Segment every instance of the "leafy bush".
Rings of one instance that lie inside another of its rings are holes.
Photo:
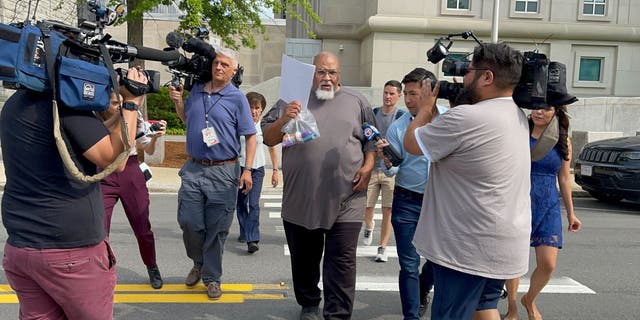
[[[147,115],[149,120],[163,120],[167,121],[167,134],[176,135],[185,135],[186,126],[182,122],[176,113],[174,104],[169,97],[169,90],[165,87],[161,87],[158,93],[148,94],[147,97]],[[189,93],[185,91],[182,95],[185,100]]]

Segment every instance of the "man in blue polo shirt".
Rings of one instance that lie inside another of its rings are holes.
[[[399,151],[404,160],[398,167],[392,167],[390,161],[382,154],[385,166],[382,170],[388,176],[396,175],[392,207],[392,214],[391,221],[394,231],[400,268],[399,277],[399,287],[403,316],[405,320],[418,319],[424,314],[428,305],[428,294],[433,286],[433,276],[429,261],[425,262],[420,273],[420,256],[412,243],[420,215],[426,184],[428,179],[430,163],[424,155],[414,155],[407,152],[403,146],[403,137],[409,125],[418,111],[419,97],[422,91],[422,84],[424,79],[430,79],[433,83],[438,82],[434,74],[422,68],[415,68],[402,79],[405,103],[409,111],[389,126],[386,138],[377,144],[380,148],[389,144]],[[438,113],[443,113],[448,109],[437,105]]]
[[[188,257],[193,260],[194,265],[184,281],[187,286],[194,286],[202,279],[207,288],[208,298],[215,300],[221,297],[222,254],[235,209],[238,188],[243,189],[246,195],[252,187],[251,170],[256,148],[256,131],[246,97],[231,82],[238,65],[235,52],[225,48],[216,48],[216,56],[212,63],[212,79],[205,83],[199,83],[194,86],[186,101],[182,101],[182,87],[178,88],[170,87],[170,96],[176,107],[177,114],[187,126],[187,152],[190,157],[179,172],[182,181],[178,196],[178,221],[183,233],[183,240]],[[246,137],[245,166],[241,174],[238,158],[240,154],[240,135]]]

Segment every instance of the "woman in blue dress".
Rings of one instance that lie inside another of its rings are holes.
[[[535,247],[536,261],[536,267],[531,275],[529,288],[526,294],[521,297],[521,303],[526,309],[529,320],[543,320],[535,302],[536,298],[551,278],[556,264],[558,249],[562,248],[562,220],[560,206],[560,195],[566,211],[569,232],[578,232],[582,226],[574,211],[571,192],[572,180],[570,173],[570,163],[572,154],[571,143],[568,137],[569,120],[566,111],[566,105],[578,101],[575,97],[567,94],[563,81],[561,87],[554,91],[549,88],[547,95],[548,108],[544,109],[532,110],[529,120],[530,135],[530,146],[533,147],[553,118],[557,117],[559,135],[558,142],[543,158],[531,163],[531,204],[532,218],[531,247]],[[519,279],[507,280],[506,286],[508,294],[508,312],[504,320],[517,320],[517,291]],[[556,184],[560,187],[559,193]]]

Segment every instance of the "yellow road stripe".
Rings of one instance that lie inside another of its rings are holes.
[[[290,289],[283,283],[278,284],[222,284],[221,288],[223,292],[222,298],[215,300],[209,300],[206,294],[206,288],[203,284],[199,284],[193,287],[188,287],[183,284],[165,284],[162,289],[156,290],[152,289],[149,284],[122,284],[116,285],[114,297],[114,303],[241,303],[247,300],[280,300],[285,299],[285,293],[250,293],[255,290],[276,291]],[[18,302],[17,296],[8,284],[0,284],[0,304],[14,304]]]
[[[285,295],[280,293],[276,293],[278,294],[245,294],[244,296],[245,300],[281,300],[285,299]]]
[[[206,288],[203,284],[199,284],[193,287],[188,287],[183,284],[166,284],[160,289],[156,290],[152,288],[147,284],[117,284],[114,292],[197,292],[206,291]],[[289,287],[283,284],[222,284],[221,287],[222,291],[231,292],[250,292],[256,290],[289,290]],[[0,284],[0,293],[13,293],[13,291],[9,284]]]
[[[13,294],[0,294],[0,304],[13,304],[18,303],[18,300],[17,295]]]
[[[287,290],[290,288],[283,282],[280,284],[254,284],[253,287],[254,290]]]
[[[121,294],[114,294],[114,302],[117,303],[241,303],[247,300],[281,300],[285,299],[285,294],[248,294],[224,293],[219,300],[210,300],[205,293],[199,294]],[[14,304],[18,303],[17,295],[13,294],[0,294],[0,304]]]
[[[116,285],[115,292],[186,292],[197,292],[206,291],[206,288],[202,283],[192,287],[188,287],[183,284],[166,284],[160,289],[156,290],[152,288],[149,284],[120,284]],[[222,284],[221,287],[222,291],[241,292],[250,292],[254,290],[254,285],[250,284]]]
[[[239,303],[244,302],[244,298],[242,294],[223,294],[219,300],[210,300],[205,293],[202,294],[116,294],[114,297],[114,303]]]

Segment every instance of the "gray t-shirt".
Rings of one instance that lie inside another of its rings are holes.
[[[524,275],[528,270],[529,244],[531,225],[530,196],[530,159],[528,123],[525,115],[509,97],[486,100],[473,105],[461,105],[451,109],[427,125],[419,128],[414,133],[422,150],[432,162],[419,222],[415,234],[414,243],[419,253],[435,263],[461,272],[494,279],[511,279]]]
[[[364,96],[348,89],[343,88],[337,92],[332,100],[319,101],[313,93],[309,98],[308,109],[312,113],[316,120],[320,136],[308,142],[287,147],[282,149],[283,193],[282,216],[285,221],[310,229],[330,229],[335,222],[361,222],[364,216],[366,196],[366,191],[352,192],[354,176],[364,163],[364,150],[375,151],[374,142],[368,142],[363,146],[364,137],[361,129],[363,121],[371,122],[373,118],[372,109]],[[264,131],[268,125],[278,119],[287,105],[283,101],[279,101],[264,117],[261,124]]]

